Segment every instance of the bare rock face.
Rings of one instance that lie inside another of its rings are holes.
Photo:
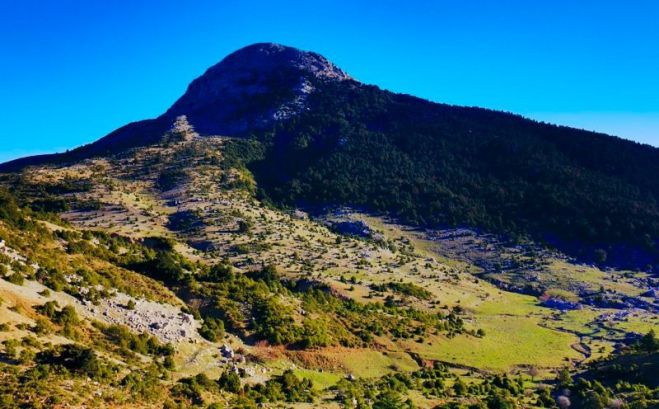
[[[169,109],[168,113],[188,110],[193,111],[198,108],[230,98],[252,96],[272,91],[279,85],[272,81],[291,79],[297,84],[302,77],[309,76],[325,80],[346,80],[351,78],[344,72],[324,57],[316,53],[303,51],[294,48],[272,43],[259,43],[241,49],[224,58],[221,62],[210,68],[200,77],[194,80],[189,86],[185,94]],[[286,74],[294,76],[294,78],[286,78]]]
[[[173,118],[185,114],[190,122],[201,134],[217,134],[232,135],[247,131],[253,128],[261,128],[275,121],[286,119],[303,109],[307,96],[314,91],[312,81],[340,81],[351,80],[350,76],[319,54],[271,43],[259,43],[241,49],[231,54],[192,82],[185,93],[163,116]]]

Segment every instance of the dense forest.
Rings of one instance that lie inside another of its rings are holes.
[[[408,223],[423,226],[469,226],[503,234],[514,239],[529,237],[547,243],[578,257],[606,264],[657,270],[659,227],[659,177],[659,149],[609,136],[536,122],[515,115],[476,108],[465,108],[439,104],[355,83],[318,82],[309,102],[309,109],[267,131],[252,133],[257,143],[237,142],[243,147],[235,150],[248,159],[265,196],[279,204],[311,206],[350,205],[390,214]]]

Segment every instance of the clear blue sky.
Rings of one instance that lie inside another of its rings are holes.
[[[267,2],[241,1],[0,0],[3,18],[0,27],[0,161],[29,154],[61,150],[92,141],[128,122],[158,116],[183,92],[190,81],[232,51],[253,42],[274,41],[322,53],[359,80],[393,90],[453,104],[480,106],[519,113],[535,118],[597,130],[659,146],[659,1],[582,0],[578,1],[468,1],[287,1]]]

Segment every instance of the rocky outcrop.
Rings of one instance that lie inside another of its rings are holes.
[[[195,131],[193,126],[189,122],[186,115],[182,115],[177,117],[172,126],[170,130],[166,135],[167,138],[172,141],[190,141],[200,135]]]
[[[198,324],[190,314],[184,313],[178,308],[171,305],[154,302],[141,299],[136,300],[123,293],[117,293],[114,297],[100,300],[98,305],[87,302],[83,306],[89,313],[105,322],[127,326],[130,330],[136,333],[148,333],[155,336],[162,342],[168,343],[173,342],[193,341],[199,339],[197,332]],[[134,300],[134,307],[127,308],[130,300]]]

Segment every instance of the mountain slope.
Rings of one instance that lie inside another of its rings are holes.
[[[581,305],[579,310],[565,312],[543,306],[537,297],[512,293],[473,276],[481,270],[468,259],[436,254],[434,235],[384,219],[347,210],[331,214],[339,219],[317,219],[267,206],[256,198],[253,176],[236,160],[249,155],[258,142],[222,137],[196,138],[180,119],[174,128],[187,136],[174,141],[169,131],[159,143],[102,158],[87,159],[68,166],[40,166],[0,178],[0,210],[0,400],[2,407],[31,407],[35,396],[43,396],[42,406],[135,407],[232,407],[283,406],[297,408],[376,407],[408,407],[406,399],[421,409],[502,400],[506,407],[533,405],[540,398],[553,407],[547,384],[558,367],[584,365],[656,326],[657,316],[650,304],[656,283],[643,272],[586,270],[561,256],[521,246],[514,257],[528,274],[537,274],[542,263],[562,260],[562,267],[606,298],[644,300],[647,307],[613,313],[610,306]],[[490,255],[502,265],[514,249],[495,249]],[[643,393],[623,394],[629,404],[644,399]],[[353,226],[366,235],[353,236],[339,227]],[[550,287],[552,296],[569,296],[569,292]]]
[[[474,108],[464,108],[432,103],[412,97],[390,93],[371,86],[334,84],[318,84],[318,91],[310,97],[308,110],[289,121],[281,123],[261,140],[267,148],[265,156],[252,165],[260,185],[271,198],[284,203],[327,204],[349,204],[391,213],[409,223],[423,225],[466,225],[514,236],[527,236],[547,242],[578,256],[645,268],[657,260],[657,240],[659,236],[659,178],[659,150],[609,136],[533,122],[518,116]]]
[[[250,157],[237,158],[250,163],[263,194],[278,203],[321,206],[347,204],[393,215],[408,223],[427,226],[470,226],[513,237],[529,237],[552,245],[571,254],[603,263],[653,269],[659,262],[659,177],[659,149],[600,134],[534,122],[511,114],[475,108],[448,106],[386,91],[355,81],[320,55],[274,44],[255,44],[231,54],[192,83],[184,95],[161,117],[127,125],[94,143],[63,155],[28,158],[0,165],[0,171],[15,171],[32,164],[72,161],[109,154],[157,142],[178,116],[185,115],[200,135],[226,135],[252,138]]]

